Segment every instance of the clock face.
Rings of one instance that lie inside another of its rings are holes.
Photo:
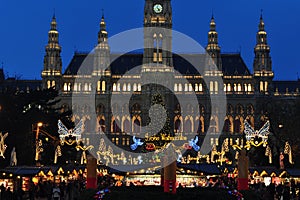
[[[155,4],[153,8],[156,14],[157,13],[161,13],[163,9],[162,5],[158,4]]]

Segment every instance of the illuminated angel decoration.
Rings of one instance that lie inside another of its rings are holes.
[[[198,140],[198,136],[196,136],[195,139],[191,139],[189,142],[189,146],[191,146],[195,151],[199,151],[200,150],[200,146],[197,145]]]
[[[245,125],[245,129],[244,131],[246,138],[247,141],[250,141],[256,137],[257,137],[261,138],[263,143],[266,144],[268,139],[270,124],[270,122],[268,121],[264,124],[262,128],[258,131],[257,130],[255,131],[247,121],[246,119],[244,123]]]
[[[60,121],[62,120],[58,120],[58,130],[60,141],[62,145],[64,144],[66,136],[67,137],[74,137],[78,145],[81,139],[81,135],[84,131],[84,121],[82,120],[76,125],[74,129],[67,129],[65,125]]]
[[[134,135],[133,138],[133,142],[135,143],[130,146],[132,148],[130,149],[134,151],[139,147],[137,146],[141,146],[145,143],[141,142],[141,139],[137,139]]]
[[[8,133],[4,134],[4,136],[1,132],[0,135],[0,156],[4,158],[5,158],[4,155],[5,151],[7,147],[7,146],[4,142],[4,141],[8,135]]]

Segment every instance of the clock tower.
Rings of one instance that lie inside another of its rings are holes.
[[[171,0],[146,0],[145,4],[144,15],[144,44],[145,48],[144,53],[144,58],[143,62],[147,65],[158,66],[173,67],[172,54],[172,13]]]

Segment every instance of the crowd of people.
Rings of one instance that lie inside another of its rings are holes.
[[[76,181],[70,181],[67,183],[64,181],[58,184],[54,183],[50,181],[45,181],[43,182],[41,181],[36,184],[32,182],[29,183],[29,187],[27,192],[23,191],[21,187],[17,188],[13,192],[10,187],[5,188],[3,184],[0,187],[0,200],[21,200],[25,199],[34,200],[77,200],[80,194],[80,192],[84,190],[85,186],[84,187],[84,182]]]
[[[266,186],[263,182],[259,182],[252,185],[251,185],[250,189],[254,191],[257,195],[258,194],[261,199],[268,200],[275,200],[273,199],[280,200],[298,200],[299,198],[299,194],[297,194],[297,190],[298,192],[300,188],[300,183],[296,183],[294,179],[291,179],[290,182],[286,182],[282,184],[277,184],[271,183],[270,185]]]
[[[0,200],[20,200],[24,199],[35,200],[76,200],[79,198],[80,194],[85,188],[85,181],[77,181],[68,181],[67,183],[63,181],[58,184],[56,184],[50,181],[41,181],[36,184],[32,182],[29,183],[29,187],[27,192],[24,192],[21,187],[17,188],[13,191],[10,187],[5,188],[3,184],[0,187]],[[270,185],[266,186],[264,182],[256,182],[250,185],[249,190],[256,194],[260,199],[267,200],[296,200],[300,199],[297,192],[300,188],[300,182],[296,183],[294,179],[289,180],[291,181],[280,184],[271,183]],[[236,191],[237,185],[236,179],[224,176],[213,179],[207,180],[206,185],[198,185],[196,181],[193,186],[196,187],[205,187],[225,189],[229,191]],[[134,184],[127,184],[126,180],[121,181],[117,181],[111,176],[107,175],[105,176],[100,176],[97,178],[98,188],[99,190],[116,186],[134,186]],[[185,185],[179,184],[178,187],[179,190],[184,189]]]

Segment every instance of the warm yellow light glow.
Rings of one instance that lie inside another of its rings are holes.
[[[40,121],[37,125],[38,127],[42,127],[43,125],[42,121],[41,123]]]

